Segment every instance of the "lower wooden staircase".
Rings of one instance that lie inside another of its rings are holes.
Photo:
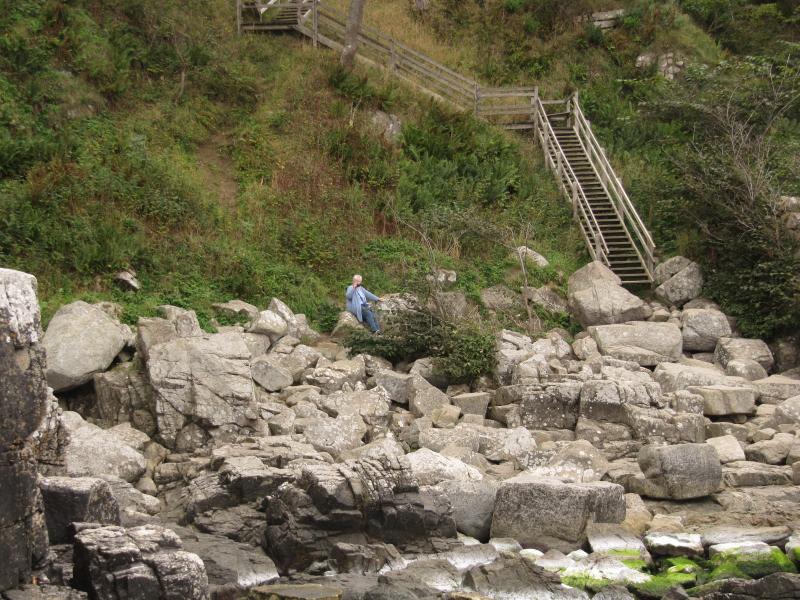
[[[359,37],[360,45],[358,58],[412,84],[418,89],[462,110],[469,110],[477,116],[509,130],[532,131],[543,150],[547,164],[554,174],[563,194],[570,203],[591,257],[605,264],[628,286],[653,283],[655,244],[582,112],[577,94],[562,100],[542,100],[537,87],[488,87],[437,62],[420,52],[368,26],[362,26]],[[344,45],[346,14],[325,5],[319,0],[236,0],[238,32],[292,30],[311,38],[316,46],[321,44],[340,52]]]
[[[607,249],[604,262],[628,285],[649,284],[652,280],[646,264],[621,216],[587,154],[575,129],[563,124],[559,127],[554,127],[554,132],[565,157],[585,194],[589,209],[594,217]],[[579,222],[583,230],[587,228],[587,223]]]

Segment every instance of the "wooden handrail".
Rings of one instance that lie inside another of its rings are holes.
[[[534,99],[534,103],[537,113],[535,119],[541,126],[541,130],[537,128],[537,132],[540,136],[540,141],[544,150],[545,158],[556,173],[560,186],[565,187],[563,179],[564,174],[570,183],[570,190],[563,189],[565,195],[573,197],[574,210],[580,210],[591,232],[592,240],[586,239],[589,250],[595,259],[608,264],[608,248],[599,225],[586,197],[585,193],[567,158],[557,138],[545,111],[543,103],[536,92]],[[559,162],[557,168],[549,152],[550,147],[554,149]],[[597,256],[597,248],[602,248],[601,256]],[[585,238],[587,234],[581,229]]]
[[[585,148],[587,156],[598,173],[600,181],[609,196],[622,223],[626,226],[626,218],[630,223],[645,257],[640,256],[652,278],[655,260],[655,242],[632,203],[591,128],[580,106],[577,95],[572,98],[572,105],[573,127]],[[639,249],[634,245],[638,253]]]

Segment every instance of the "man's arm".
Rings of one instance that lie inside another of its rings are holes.
[[[350,301],[352,298],[355,291],[352,285],[351,285],[347,287],[346,292],[346,300]]]
[[[373,294],[366,289],[364,288],[363,290],[368,301],[379,301],[382,299],[381,298]]]

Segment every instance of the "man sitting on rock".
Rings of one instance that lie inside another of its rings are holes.
[[[352,283],[347,289],[346,294],[347,310],[356,316],[359,322],[367,324],[373,333],[380,333],[380,328],[377,318],[370,308],[369,301],[380,301],[383,299],[374,295],[362,286],[362,275],[355,274]]]

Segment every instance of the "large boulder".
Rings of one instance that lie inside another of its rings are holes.
[[[48,532],[51,543],[64,543],[70,541],[68,529],[70,524],[88,522],[106,525],[120,525],[120,513],[119,506],[108,483],[102,479],[90,477],[50,477],[40,479],[39,486],[43,498]]]
[[[758,362],[765,370],[769,371],[774,365],[774,360],[771,351],[768,346],[763,340],[757,339],[734,338],[730,337],[723,337],[718,340],[715,351],[714,356],[715,361],[724,367],[732,360],[748,359]]]
[[[681,315],[681,319],[684,350],[694,352],[714,352],[719,338],[731,336],[732,331],[728,319],[724,313],[711,309],[685,309]]]
[[[84,528],[76,534],[74,545],[73,586],[88,593],[90,597],[99,600],[123,600],[131,598],[154,598],[196,600],[205,600],[209,599],[208,580],[203,561],[195,554],[182,550],[181,540],[174,532],[155,525],[148,525],[129,529],[113,526]]]
[[[777,406],[773,415],[773,418],[778,425],[784,424],[791,425],[800,425],[800,395],[798,395],[787,399]]]
[[[412,473],[420,485],[434,485],[444,481],[452,480],[461,481],[474,481],[483,479],[483,476],[478,469],[467,464],[456,458],[442,455],[427,448],[422,448],[406,456]]]
[[[639,452],[638,461],[645,478],[641,495],[657,498],[666,498],[679,500],[705,497],[719,490],[722,479],[722,471],[719,457],[712,445],[696,443],[667,446],[645,446]]]
[[[65,451],[65,466],[67,475],[78,477],[88,477],[104,475],[112,475],[130,482],[136,482],[146,469],[146,461],[144,455],[127,445],[125,440],[110,430],[104,430],[83,420],[78,413],[68,411],[64,412],[64,422],[69,435],[69,442]]]
[[[525,547],[546,551],[552,549],[568,552],[580,548],[586,540],[586,527],[588,522],[619,523],[625,519],[624,487],[608,482],[574,483],[564,483],[559,480],[533,477],[524,473],[502,482],[497,494],[491,529],[492,537],[512,537]]]
[[[655,293],[658,298],[667,304],[680,306],[702,294],[703,278],[700,267],[697,263],[689,261],[682,257],[675,257],[665,262],[661,271],[657,271],[657,277],[662,279],[680,265],[686,265],[667,278],[656,288]]]
[[[61,307],[53,317],[42,340],[47,354],[47,383],[57,392],[74,388],[90,381],[95,373],[106,370],[125,345],[126,339],[122,326],[101,309],[82,301],[78,301]]]
[[[605,266],[598,262],[593,262],[576,271],[569,279],[568,290],[568,301],[569,309],[578,321],[585,327],[592,325],[620,323],[646,319],[652,314],[652,310],[645,302],[622,287],[619,278]]]
[[[0,563],[0,591],[15,587],[22,582],[30,582],[32,562],[43,559],[47,553],[47,535],[41,508],[41,500],[36,483],[37,478],[36,449],[31,438],[45,415],[48,404],[48,391],[45,379],[45,355],[41,340],[41,321],[36,293],[37,281],[32,275],[7,269],[0,269],[0,483],[0,545],[2,556]]]
[[[427,493],[419,487],[406,458],[397,456],[376,455],[335,465],[309,464],[303,467],[299,478],[279,486],[266,503],[267,528],[263,540],[264,548],[283,574],[291,569],[304,569],[316,561],[326,560],[337,543],[379,537],[381,542],[395,544],[401,551],[411,547],[417,551],[429,552],[433,550],[431,538],[451,538],[457,536],[451,506],[441,494]]]
[[[154,404],[159,439],[169,448],[174,448],[182,428],[191,424],[199,425],[213,435],[220,429],[236,431],[248,426],[248,419],[255,418],[255,397],[250,365],[250,351],[240,333],[224,333],[194,337],[177,338],[150,348],[147,370],[154,394]]]
[[[447,480],[439,483],[431,490],[448,498],[453,508],[453,515],[458,531],[464,534],[485,542],[489,539],[491,525],[498,485],[494,480],[486,478],[481,480],[470,480],[466,481],[454,480]]]
[[[574,429],[578,419],[581,384],[575,382],[547,386],[535,385],[518,385],[502,387],[498,389],[494,402],[498,406],[514,404],[519,405],[519,414],[525,427],[532,429]]]
[[[606,281],[617,285],[621,285],[621,279],[605,265],[598,261],[593,261],[573,273],[568,280],[568,294],[571,295],[586,289],[590,289],[597,281]]]
[[[671,363],[661,362],[653,372],[653,378],[661,387],[664,393],[676,392],[686,390],[692,386],[707,386],[726,383],[728,379],[724,372],[714,365],[698,361]]]
[[[643,322],[637,321],[621,324],[595,326],[588,329],[589,333],[594,339],[601,353],[618,359],[636,362],[643,366],[654,366],[664,362],[675,362],[681,357],[683,341],[680,328],[671,323]]]

